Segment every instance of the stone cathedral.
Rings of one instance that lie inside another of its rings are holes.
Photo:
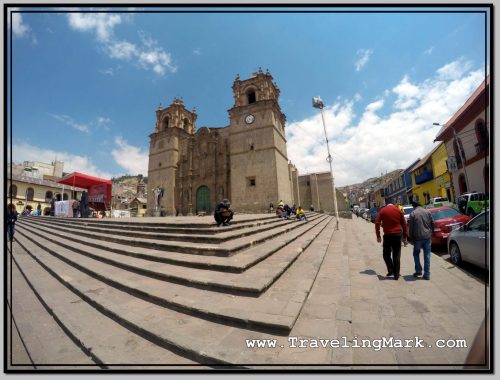
[[[196,127],[196,110],[189,111],[180,99],[174,99],[171,105],[164,109],[160,106],[157,110],[155,130],[150,136],[147,203],[148,215],[153,215],[153,210],[161,211],[161,215],[190,215],[202,212],[210,213],[222,199],[229,198],[235,211],[252,213],[267,212],[271,202],[276,207],[279,200],[291,204],[300,204],[299,185],[310,199],[305,200],[304,207],[314,204],[314,194],[319,193],[308,188],[315,181],[309,181],[309,176],[301,176],[300,182],[296,167],[288,161],[285,133],[285,116],[280,109],[279,100],[280,92],[269,71],[264,72],[260,69],[248,79],[241,79],[237,76],[233,84],[234,105],[228,110],[229,126],[219,128]],[[162,189],[158,207],[153,189]],[[326,183],[326,189],[331,188],[331,175]],[[317,198],[317,210],[322,208]]]

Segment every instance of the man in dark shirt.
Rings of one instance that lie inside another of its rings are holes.
[[[218,226],[222,225],[226,226],[230,223],[229,222],[233,217],[233,212],[230,208],[230,203],[228,199],[224,199],[221,203],[218,204],[215,210],[214,215],[215,220]]]
[[[382,224],[384,234],[383,239],[383,257],[387,267],[388,272],[386,276],[394,275],[394,279],[398,281],[400,274],[401,237],[403,236],[403,240],[405,247],[407,244],[407,225],[403,214],[399,208],[390,203],[389,204],[381,208],[375,221],[375,229],[378,243],[382,242],[382,239],[380,235],[380,225]]]

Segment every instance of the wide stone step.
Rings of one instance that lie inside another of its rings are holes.
[[[131,331],[141,335],[150,341],[188,353],[199,362],[213,365],[222,364],[242,364],[243,360],[239,360],[239,354],[246,349],[244,342],[233,339],[234,346],[229,346],[219,350],[218,344],[235,334],[251,339],[272,338],[269,333],[261,333],[203,320],[153,304],[137,298],[131,298],[129,294],[109,286],[69,267],[64,278],[46,266],[41,270],[35,268],[25,260],[19,261],[22,267],[27,266],[31,269],[27,274],[30,278],[40,279],[39,294],[45,298],[52,289],[43,285],[45,281],[50,281],[51,276],[57,279],[55,283],[51,282],[52,287],[64,284],[78,297],[74,303],[88,303],[105,315]],[[116,357],[105,363],[109,365],[125,363],[121,359],[121,350],[115,350]],[[80,281],[70,285],[67,281],[72,274],[77,274]],[[64,310],[64,303],[60,300],[54,299],[53,309],[59,307]],[[249,353],[259,354],[263,350],[247,349]],[[37,317],[33,317],[33,325],[42,328],[37,323]],[[172,364],[166,360],[161,364]],[[262,360],[264,364],[265,355]],[[15,255],[20,251],[16,250]]]
[[[23,219],[36,219],[59,220],[68,223],[91,225],[92,224],[101,225],[105,224],[114,225],[121,225],[131,227],[137,227],[144,226],[164,228],[179,228],[194,229],[198,230],[203,229],[213,229],[215,224],[214,219],[212,215],[203,217],[190,216],[186,217],[152,217],[130,218],[102,218],[104,219],[91,218],[53,217],[55,216],[20,217]],[[266,220],[271,220],[276,218],[276,214],[236,214],[231,222],[232,225],[238,225],[243,223],[256,222]]]
[[[253,222],[249,224],[240,225],[238,229],[232,229],[228,230],[229,226],[218,228],[213,228],[219,232],[211,235],[190,233],[186,234],[177,232],[161,231],[159,227],[155,227],[156,231],[144,231],[138,227],[139,231],[130,229],[122,230],[117,227],[111,229],[105,224],[100,225],[96,224],[79,226],[69,223],[65,223],[63,219],[55,222],[47,218],[41,219],[35,218],[31,218],[23,221],[28,221],[34,224],[49,224],[56,228],[63,227],[65,228],[70,227],[85,231],[88,234],[92,233],[95,237],[94,233],[103,234],[112,236],[117,234],[131,238],[149,239],[169,241],[188,241],[194,243],[220,244],[229,240],[270,230],[277,227],[292,222],[277,218],[261,223]]]
[[[142,222],[132,222],[131,218],[123,219],[100,219],[51,217],[47,216],[35,217],[24,217],[20,219],[31,222],[42,221],[48,224],[84,227],[104,227],[111,230],[150,232],[157,233],[189,234],[204,235],[213,235],[234,230],[271,223],[276,223],[281,220],[275,216],[269,216],[264,214],[261,216],[251,216],[251,218],[245,217],[238,215],[229,225],[219,229],[211,217],[210,222],[204,223],[176,223],[166,222],[162,223],[142,221],[142,219],[138,219]]]
[[[68,366],[69,363],[80,364],[89,369],[100,369],[100,358],[94,355],[84,346],[80,345],[76,337],[65,325],[61,326],[61,322],[58,317],[51,314],[52,310],[46,303],[44,299],[37,298],[38,294],[24,272],[20,271],[18,263],[16,259],[11,260],[10,252],[8,251],[9,271],[12,275],[12,298],[10,303],[14,317],[12,326],[14,335],[17,328],[22,341],[23,346],[27,355],[20,355],[15,349],[9,357],[9,366],[15,367],[32,364],[38,369],[49,369],[53,368],[78,369],[75,365]],[[52,344],[43,344],[50,341]],[[23,251],[23,256],[28,256]]]
[[[106,242],[80,236],[72,235],[70,244],[60,243],[65,247],[76,251],[82,254],[88,254],[90,247],[132,257],[143,259],[159,263],[164,263],[193,268],[216,271],[240,273],[255,265],[268,257],[278,250],[286,246],[313,228],[322,221],[331,217],[323,215],[320,217],[307,223],[300,224],[298,228],[280,235],[272,240],[272,244],[264,244],[251,247],[240,252],[236,255],[227,257],[192,255],[188,255],[176,252],[162,251],[123,244]],[[56,230],[43,226],[37,226],[35,230],[39,233],[44,233],[44,237],[53,241],[57,241],[60,239],[65,239],[69,236],[64,233],[60,233]],[[22,226],[31,226],[20,221],[18,228]],[[84,248],[80,249],[76,248],[76,244],[82,244]]]
[[[25,341],[33,348],[32,352],[37,352],[37,365],[58,364],[61,359],[66,361],[60,364],[77,364],[98,363],[102,366],[108,364],[164,364],[195,365],[197,362],[185,356],[192,356],[192,352],[183,351],[174,345],[168,345],[164,340],[156,344],[129,330],[96,309],[96,304],[91,305],[64,285],[70,279],[72,272],[59,272],[59,281],[52,276],[33,259],[32,254],[28,254],[15,242],[13,246],[13,279],[15,287],[14,302],[25,302],[22,298],[34,300],[35,295],[41,300],[52,316],[81,348],[84,352],[93,357],[94,362],[84,355],[75,355],[69,356],[64,352],[69,352],[67,337],[57,336],[54,331],[50,331],[51,338],[44,342],[40,340],[50,333],[46,330],[50,325],[42,324],[45,318],[43,314],[29,315],[14,311],[15,318],[29,319],[32,326],[31,335],[39,337],[37,343],[33,339]],[[89,292],[99,292],[101,288],[95,287],[96,283],[90,277],[87,285]],[[17,265],[22,270],[23,278],[31,288],[28,292],[27,284],[23,287],[20,276],[16,273]],[[52,355],[55,349],[59,349],[59,355]],[[45,352],[54,360],[49,362]]]
[[[71,239],[60,238],[54,239],[49,232],[43,232],[27,226],[18,227],[18,231],[23,234],[37,245],[49,251],[55,255],[63,255],[79,265],[77,256],[71,253],[82,254],[92,259],[104,262],[111,265],[140,274],[167,281],[199,288],[235,293],[242,293],[259,294],[268,288],[297,258],[308,246],[317,235],[324,229],[331,218],[326,219],[320,222],[305,234],[303,234],[291,243],[278,250],[272,255],[268,257],[242,274],[232,273],[227,273],[223,275],[219,272],[197,269],[170,264],[154,262],[86,246]],[[262,250],[267,249],[261,246]]]
[[[19,236],[19,242],[42,263],[68,282],[68,286],[77,287],[87,282],[82,278],[88,276],[99,279],[104,286],[110,286],[124,291],[138,298],[149,301],[166,308],[208,320],[227,323],[233,323],[255,329],[264,329],[284,333],[289,332],[297,318],[321,264],[333,232],[333,222],[329,224],[286,272],[263,294],[259,298],[244,297],[187,287],[143,276],[93,260],[87,257],[68,252],[56,255],[67,262],[61,261],[34,244],[23,236]],[[68,258],[71,254],[78,257],[78,269],[68,264]],[[113,303],[114,299],[107,301]]]
[[[130,238],[117,234],[90,232],[86,232],[84,228],[59,227],[54,234],[60,233],[77,235],[103,241],[130,245],[136,247],[149,248],[164,251],[180,252],[189,254],[200,255],[229,256],[234,254],[241,250],[266,241],[300,226],[303,222],[296,220],[283,222],[271,230],[261,232],[251,235],[217,244],[199,243],[193,243],[186,241],[179,241],[171,242],[154,239],[136,238]],[[321,217],[321,214],[309,219],[312,220]],[[19,223],[30,223],[24,220],[20,220]],[[39,222],[30,222],[34,224]]]

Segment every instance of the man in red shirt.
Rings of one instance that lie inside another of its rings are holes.
[[[407,225],[403,214],[399,208],[390,203],[379,210],[375,223],[375,229],[378,243],[382,242],[382,239],[380,233],[380,225],[382,224],[384,235],[383,237],[383,257],[387,267],[388,272],[386,276],[394,275],[395,280],[399,280],[400,270],[401,241],[402,235],[405,247],[407,244]]]

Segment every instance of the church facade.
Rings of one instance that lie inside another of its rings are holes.
[[[268,211],[271,203],[276,207],[280,200],[289,204],[300,204],[300,196],[298,171],[288,159],[285,132],[285,116],[280,109],[279,100],[280,92],[269,71],[264,72],[260,69],[249,78],[241,79],[237,76],[232,86],[234,103],[229,112],[229,125],[221,128],[196,127],[196,110],[189,111],[180,99],[174,99],[171,105],[164,109],[160,106],[156,112],[156,127],[150,138],[147,203],[148,215],[179,215],[187,215],[212,212],[218,202],[227,197],[236,211],[254,213]],[[161,197],[155,197],[154,189],[161,189]]]

